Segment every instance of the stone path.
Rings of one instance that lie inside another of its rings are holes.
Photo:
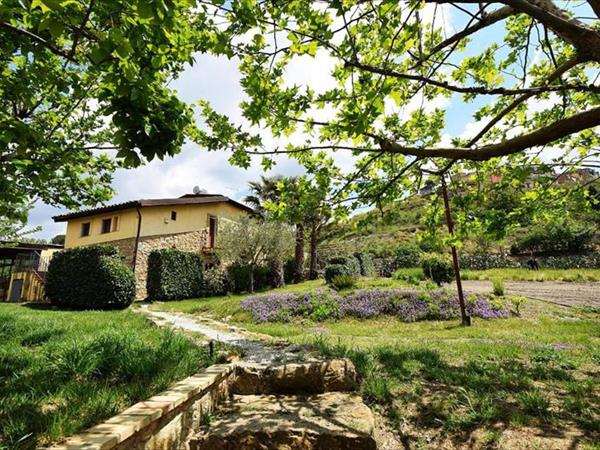
[[[537,299],[561,305],[571,307],[575,306],[579,307],[588,306],[600,307],[600,283],[594,282],[581,283],[577,282],[569,282],[547,281],[542,282],[522,281],[505,281],[505,291],[510,294],[522,295],[529,298]],[[468,293],[491,292],[492,288],[492,282],[480,280],[468,280],[463,282],[464,290]]]
[[[149,309],[147,304],[140,307],[143,312],[159,323],[165,323],[172,327],[201,334],[212,340],[236,346],[242,350],[244,363],[265,365],[290,361],[297,361],[306,359],[298,346],[273,344],[267,345],[243,330],[228,326],[224,323],[201,317],[197,318],[188,314],[156,311]]]

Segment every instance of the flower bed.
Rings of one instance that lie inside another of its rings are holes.
[[[418,291],[395,289],[369,289],[359,290],[344,296],[330,288],[321,288],[300,294],[264,294],[251,296],[242,301],[242,309],[250,314],[256,322],[286,322],[295,317],[303,317],[318,321],[345,317],[370,318],[386,315],[396,317],[403,322],[412,322],[420,320],[449,320],[460,316],[459,298],[442,290],[425,293]],[[487,319],[504,318],[510,316],[510,310],[501,300],[485,295],[469,296],[467,303],[467,310],[471,316]]]

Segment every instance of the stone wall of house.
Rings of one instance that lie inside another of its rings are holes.
[[[133,259],[135,248],[135,238],[129,238],[113,241],[108,243],[108,245],[113,245],[117,247],[120,251],[123,261],[130,266],[133,266]]]
[[[202,230],[168,235],[146,236],[140,238],[138,245],[138,251],[135,270],[136,280],[136,300],[142,300],[147,296],[146,285],[148,266],[148,256],[154,250],[165,248],[175,248],[182,251],[196,252],[201,253],[208,241],[208,229]]]

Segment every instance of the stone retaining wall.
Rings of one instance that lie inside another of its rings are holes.
[[[229,396],[230,377],[233,373],[233,366],[229,364],[211,366],[199,373],[173,385],[170,389],[133,406],[103,423],[93,427],[80,434],[67,438],[65,442],[48,448],[48,450],[178,450],[185,448],[192,433],[196,431],[206,417],[212,413],[218,403]]]

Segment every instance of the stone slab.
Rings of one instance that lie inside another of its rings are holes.
[[[309,450],[348,450],[352,449],[373,450],[377,448],[373,435],[374,425],[374,418],[371,411],[357,394],[337,392],[331,392],[313,396],[236,395],[219,410],[214,420],[199,433],[192,437],[189,443],[190,450]]]

